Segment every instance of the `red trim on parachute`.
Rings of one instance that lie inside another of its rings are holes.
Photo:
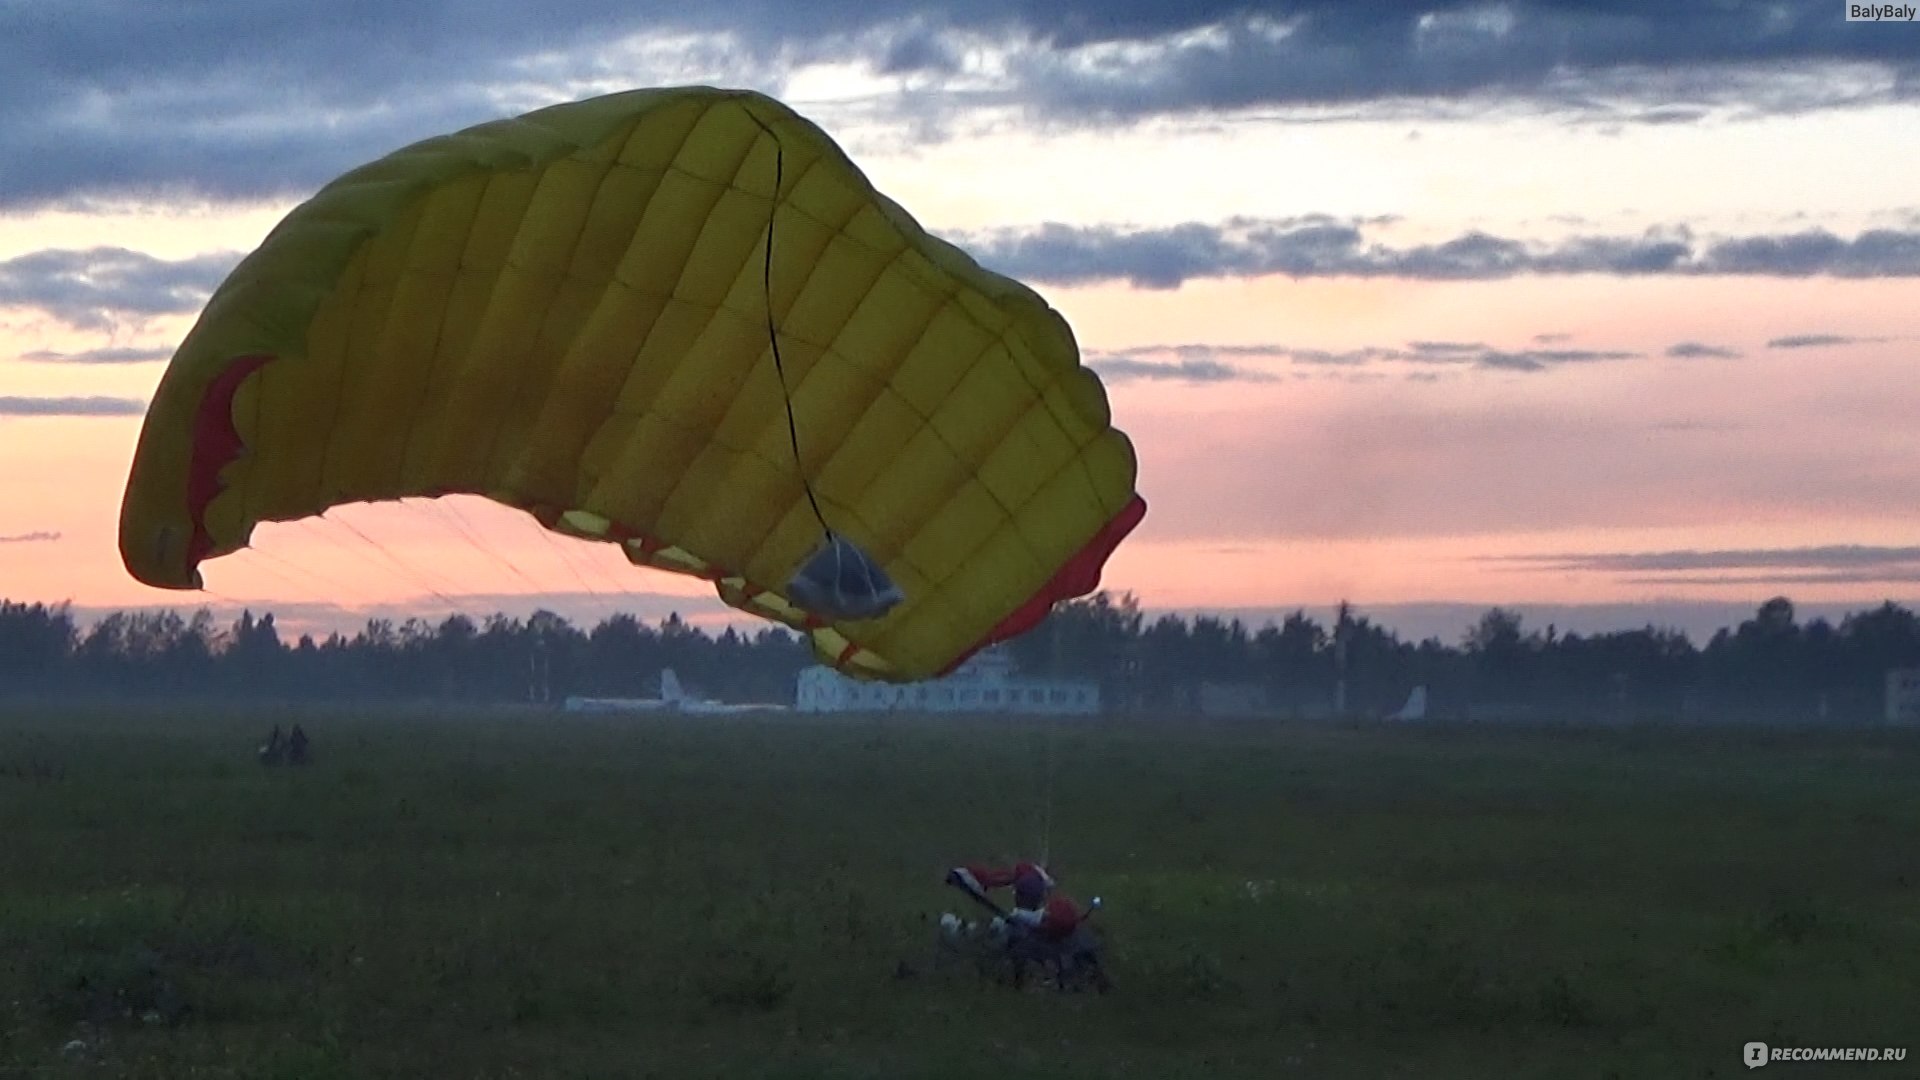
[[[1067,561],[1051,579],[978,642],[960,654],[940,675],[948,674],[981,649],[1024,633],[1039,623],[1057,602],[1084,596],[1098,588],[1104,564],[1119,544],[1144,517],[1147,504],[1137,493],[1128,504]]]
[[[245,379],[274,358],[273,354],[250,354],[233,358],[208,386],[200,402],[193,424],[192,448],[186,486],[186,506],[192,530],[186,552],[186,568],[190,572],[212,552],[213,541],[205,523],[205,512],[223,489],[220,475],[224,468],[238,458],[245,448],[232,416],[234,398]]]

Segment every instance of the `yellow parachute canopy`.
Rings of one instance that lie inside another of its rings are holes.
[[[199,588],[198,563],[245,547],[256,522],[307,518],[338,504],[472,492],[527,511],[554,531],[620,544],[633,562],[711,579],[726,603],[807,632],[822,659],[862,678],[915,679],[943,672],[977,649],[1034,625],[1056,601],[1093,590],[1106,557],[1143,514],[1133,453],[1063,319],[1035,293],[931,235],[874,187],[822,130],[780,103],[753,92],[674,87],[634,91],[558,106],[417,143],[340,177],[291,213],[218,289],[168,367],[147,415],[123,505],[119,543],[131,574],[158,587]],[[802,610],[785,585],[824,541],[808,485],[828,526],[882,569],[902,598],[879,617],[851,619]]]

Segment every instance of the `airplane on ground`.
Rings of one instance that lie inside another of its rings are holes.
[[[565,699],[564,710],[571,712],[674,712],[705,715],[790,710],[791,705],[771,703],[751,703],[733,704],[693,696],[685,690],[673,669],[667,668],[660,673],[661,694],[659,698],[607,698],[572,696]]]
[[[792,705],[772,703],[725,703],[714,700],[694,697],[683,689],[675,672],[670,668],[662,670],[661,683],[662,700],[671,703],[670,707],[680,712],[702,714],[717,714],[768,711],[784,711],[792,709]]]
[[[1427,689],[1425,685],[1419,685],[1413,689],[1404,705],[1397,711],[1386,715],[1383,719],[1390,721],[1415,722],[1426,720],[1427,710]]]

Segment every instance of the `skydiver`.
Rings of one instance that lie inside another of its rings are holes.
[[[1043,865],[1029,861],[1021,861],[1008,868],[984,864],[968,864],[950,869],[945,880],[990,907],[997,909],[989,894],[994,889],[1012,887],[1015,907],[1005,915],[1009,924],[1034,933],[1050,942],[1064,941],[1076,931],[1091,909],[1082,911],[1069,896],[1055,892],[1057,883]]]
[[[271,765],[276,765],[280,763],[284,752],[284,736],[279,725],[275,724],[266,743],[258,751],[259,760],[264,764]]]
[[[1084,979],[1102,993],[1111,987],[1100,962],[1098,941],[1090,934],[1085,920],[1101,904],[1097,897],[1087,909],[1081,910],[1070,898],[1055,891],[1055,881],[1043,865],[1024,861],[1007,868],[972,863],[948,870],[946,880],[998,914],[1000,910],[987,893],[992,889],[1012,886],[1016,907],[993,921],[996,932],[1004,932],[1008,954],[1013,961],[1012,982],[1017,987],[1024,984],[1026,967],[1034,962],[1051,969],[1062,990],[1070,980]]]

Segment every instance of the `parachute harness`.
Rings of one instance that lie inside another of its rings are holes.
[[[748,117],[773,140],[775,150],[774,183],[770,194],[763,268],[765,316],[771,354],[781,388],[796,470],[810,507],[823,532],[823,544],[796,572],[788,584],[787,593],[802,608],[837,619],[867,619],[881,617],[905,598],[878,563],[851,541],[835,532],[826,520],[804,464],[800,450],[792,392],[785,373],[772,301],[773,252],[777,214],[784,178],[784,145],[777,132],[751,109],[742,106]]]

